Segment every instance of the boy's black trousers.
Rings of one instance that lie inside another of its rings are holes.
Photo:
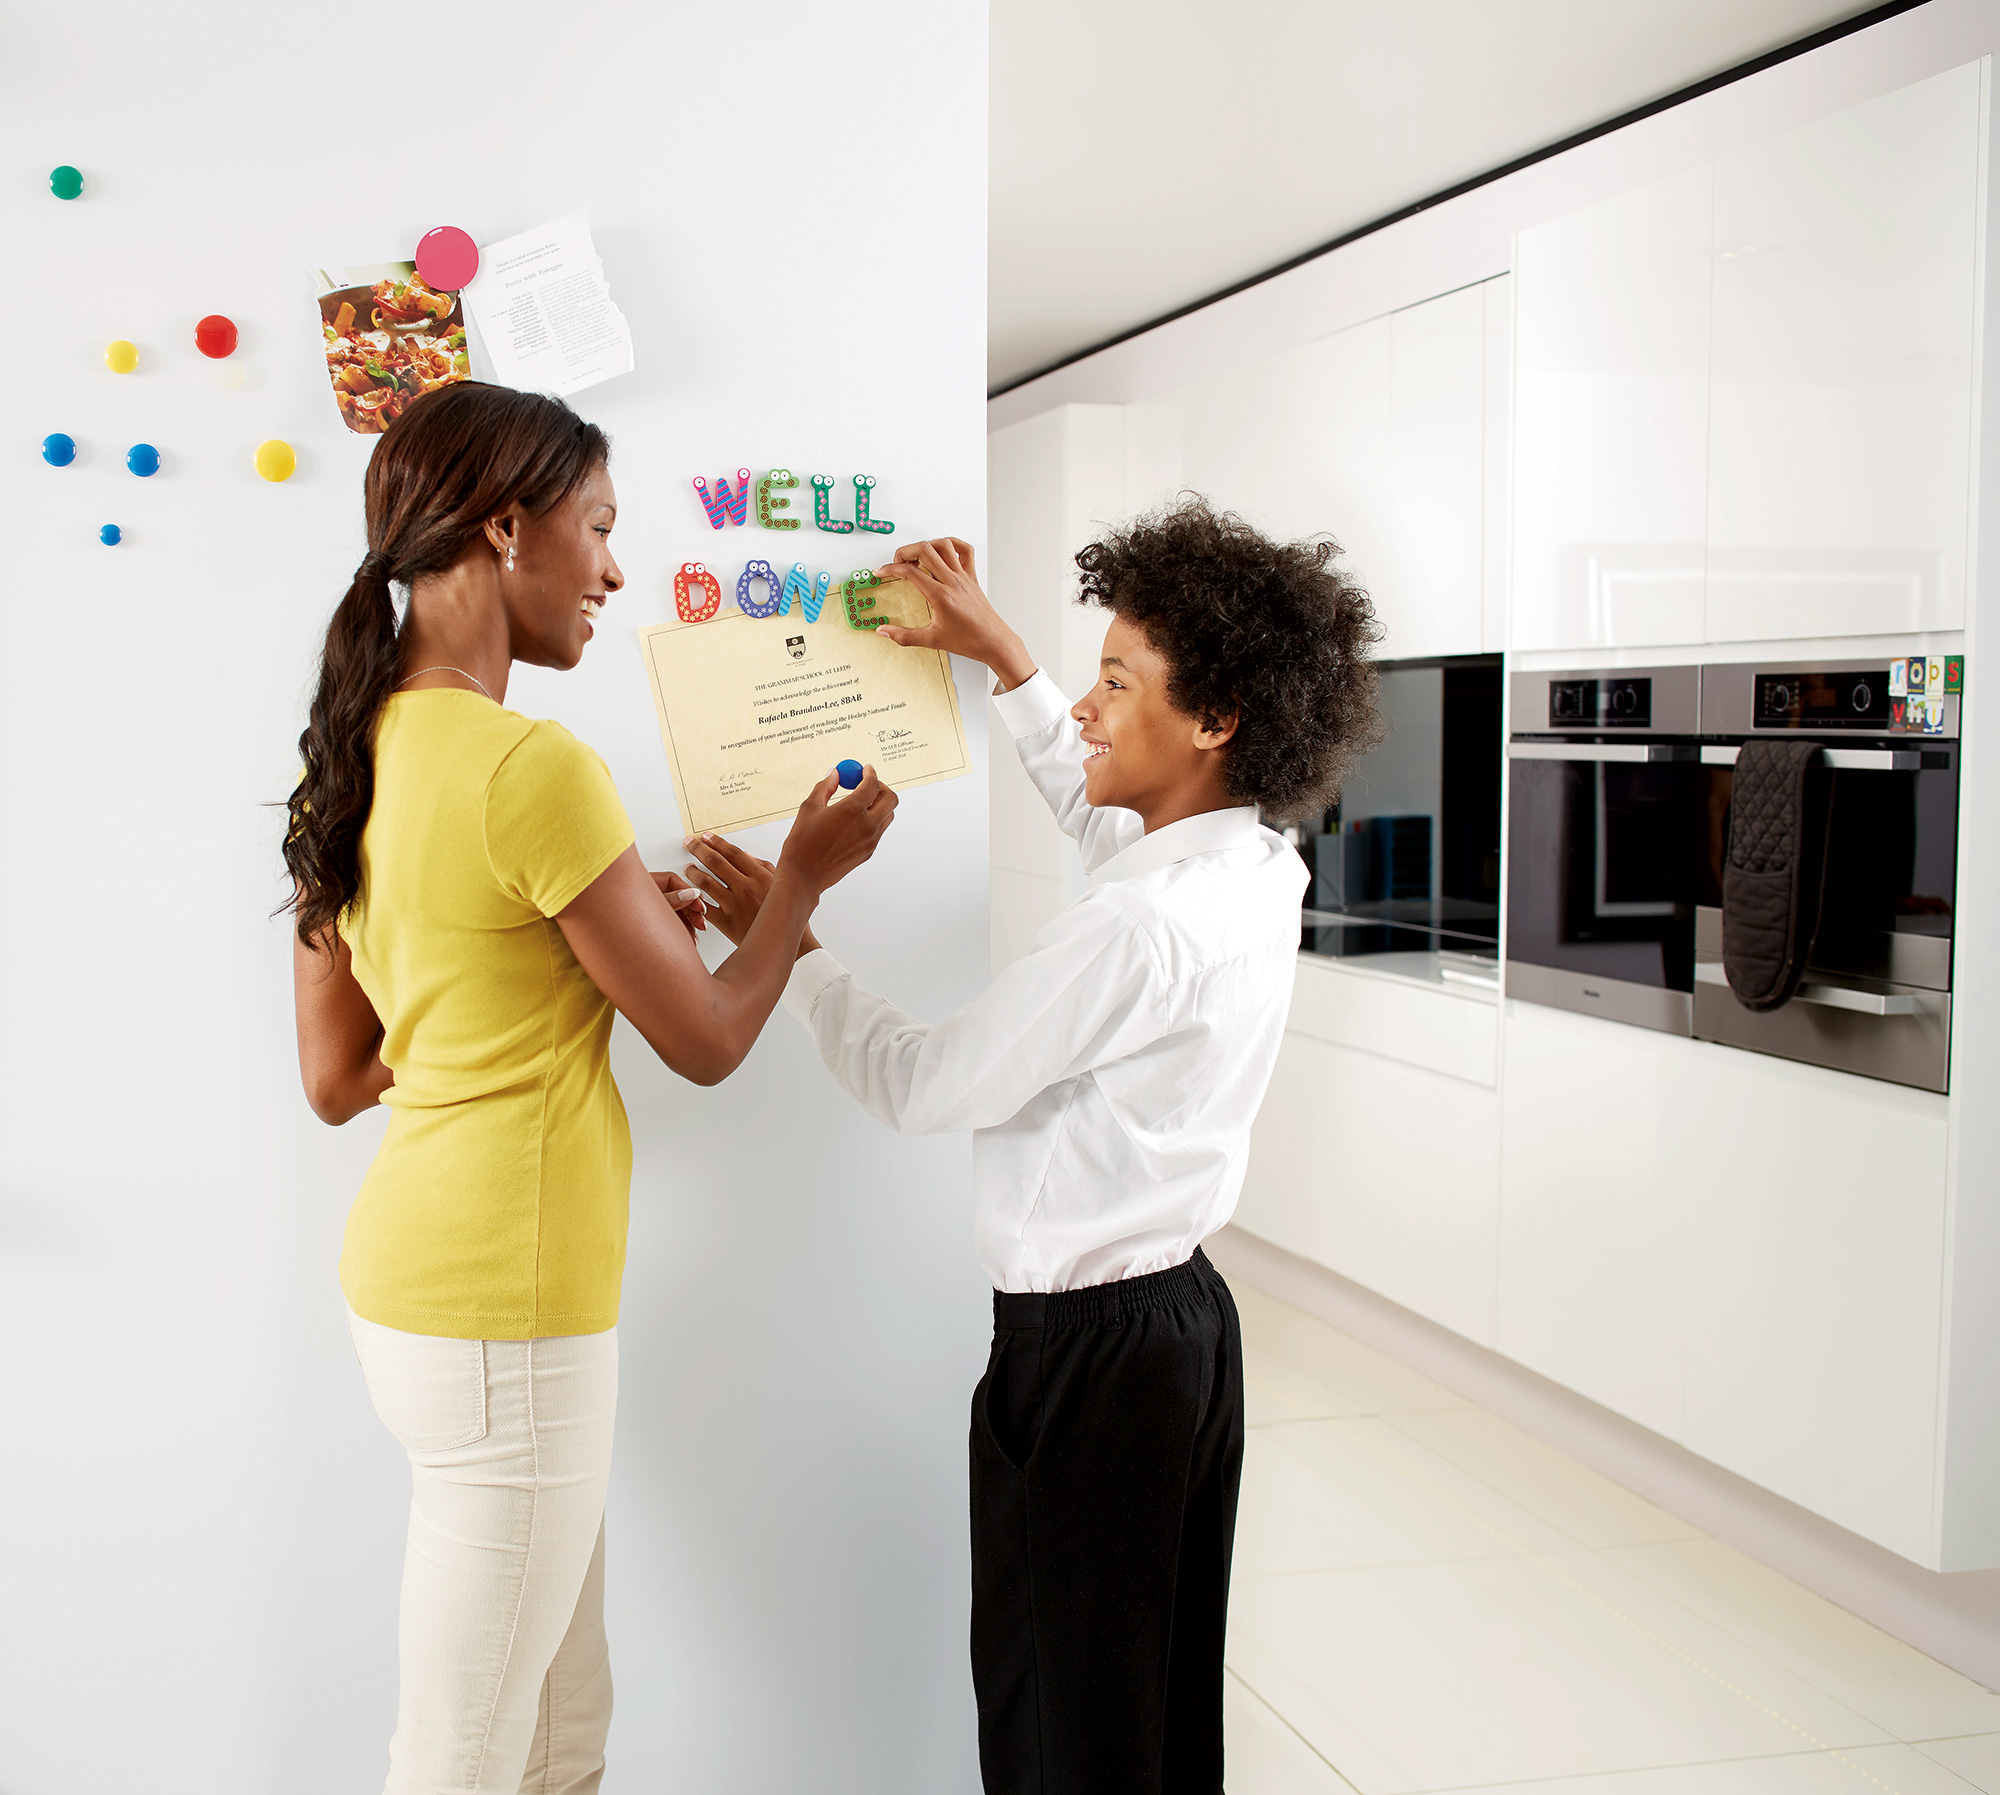
[[[995,1294],[995,1335],[988,1368],[974,1395],[971,1420],[972,1660],[986,1795],[1221,1795],[1224,1627],[1244,1435],[1240,1326],[1228,1288],[1199,1250],[1187,1264],[1164,1272],[1054,1295]]]

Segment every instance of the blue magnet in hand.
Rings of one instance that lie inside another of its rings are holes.
[[[107,524],[100,529],[99,536],[101,542],[108,546],[117,545],[121,539],[121,532],[118,526],[111,524]]]
[[[835,770],[841,787],[847,790],[851,790],[857,787],[864,776],[864,767],[860,763],[849,758],[838,762]]]
[[[73,439],[66,434],[58,432],[44,438],[41,449],[44,460],[53,466],[62,467],[72,464],[76,453],[76,445]]]
[[[126,458],[128,467],[133,474],[143,477],[149,477],[158,471],[160,464],[159,453],[155,447],[146,443],[139,443],[132,446]]]

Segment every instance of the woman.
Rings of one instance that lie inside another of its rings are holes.
[[[802,806],[757,925],[713,976],[694,950],[700,898],[646,869],[604,763],[563,729],[503,709],[511,663],[573,668],[622,577],[607,542],[616,513],[604,435],[554,399],[462,382],[419,397],[376,446],[364,482],[369,551],[329,626],[283,853],[294,883],[296,1023],[303,1083],[315,1113],[336,1125],[382,1101],[395,1113],[351,1212],[340,1269],[355,1345],[379,1416],[408,1452],[415,1480],[401,1607],[401,1698],[388,1791],[596,1790],[611,1694],[602,1625],[603,1519],[616,1393],[616,1333],[631,1161],[627,1120],[607,1062],[614,1005],[681,1076],[713,1085],[739,1065],[780,997],[818,895],[871,854],[897,802],[872,774],[837,804],[831,775]],[[411,589],[399,630],[391,582]]]

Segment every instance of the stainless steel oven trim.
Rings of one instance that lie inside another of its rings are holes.
[[[1700,666],[1691,662],[1673,666],[1512,670],[1508,682],[1509,729],[1515,733],[1603,734],[1603,726],[1595,720],[1573,724],[1549,722],[1549,687],[1552,681],[1649,679],[1652,683],[1652,720],[1649,726],[1618,731],[1639,740],[1664,736],[1692,736],[1700,732]]]
[[[1885,655],[1866,659],[1817,660],[1805,655],[1794,660],[1747,662],[1709,662],[1701,668],[1699,733],[1709,736],[1731,736],[1760,739],[1792,739],[1842,731],[1754,729],[1754,696],[1756,675],[1802,672],[1839,673],[1871,672],[1900,657]],[[1945,694],[1944,728],[1937,733],[1909,727],[1897,732],[1884,727],[1878,733],[1916,742],[1954,740],[1960,735],[1961,700],[1958,694]]]
[[[1607,979],[1509,958],[1505,963],[1505,996],[1685,1037],[1692,1033],[1692,995],[1687,992],[1614,979]]]
[[[1915,748],[1904,750],[1852,749],[1822,747],[1821,763],[1832,770],[1911,771],[1922,770],[1922,751]],[[1700,752],[1701,764],[1735,766],[1741,751],[1739,746],[1704,745]]]
[[[1658,763],[1695,760],[1695,747],[1692,743],[1547,741],[1515,739],[1507,744],[1507,757],[1513,760],[1579,762]]]
[[[1790,1001],[1813,1004],[1877,1016],[1915,1015],[1920,1007],[1916,993],[1871,990],[1822,982],[1801,982]],[[1697,983],[1729,987],[1726,971],[1721,961],[1703,961],[1697,963],[1694,976]]]

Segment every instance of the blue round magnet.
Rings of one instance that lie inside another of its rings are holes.
[[[132,446],[126,458],[128,467],[133,474],[143,477],[149,477],[158,471],[160,464],[159,452],[154,446],[142,442]]]
[[[41,449],[44,460],[53,466],[60,467],[70,465],[75,458],[76,446],[74,439],[66,434],[58,432],[48,435],[43,441]]]
[[[864,776],[864,768],[861,763],[851,759],[845,759],[837,763],[836,771],[840,786],[844,789],[851,790],[857,787]]]
[[[121,532],[118,526],[108,523],[99,530],[99,538],[102,543],[108,546],[118,544],[121,539]]]

